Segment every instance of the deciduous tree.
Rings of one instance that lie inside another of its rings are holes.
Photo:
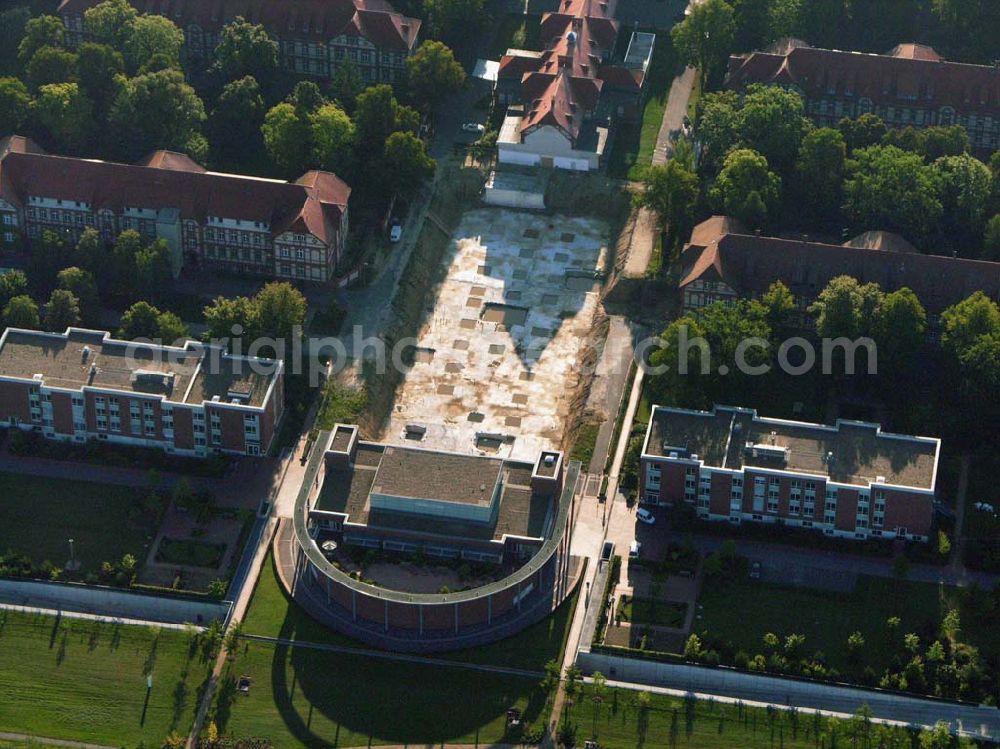
[[[46,304],[44,310],[46,328],[51,331],[63,331],[69,327],[78,325],[80,321],[80,313],[78,301],[71,291],[64,289],[57,289],[52,292],[49,300]]]
[[[75,266],[61,269],[57,275],[57,281],[59,288],[71,292],[77,301],[81,320],[90,323],[96,321],[100,306],[97,285],[93,275],[89,272]]]
[[[29,295],[19,295],[12,298],[3,309],[3,316],[4,324],[9,327],[32,329],[37,329],[41,328],[38,306]]]
[[[31,96],[23,82],[13,77],[2,77],[0,81],[0,132],[7,134],[23,133],[30,114]]]
[[[62,48],[65,44],[65,27],[62,21],[58,16],[50,15],[40,15],[28,20],[24,28],[24,33],[17,47],[17,56],[22,65],[26,65],[33,57],[38,50],[44,47]]]
[[[38,49],[28,63],[25,70],[25,80],[32,90],[36,91],[43,85],[70,81],[76,78],[77,55],[64,49],[49,46]]]
[[[113,125],[120,128],[123,135],[125,150],[129,155],[136,156],[157,148],[185,150],[192,135],[196,133],[205,116],[202,102],[192,87],[187,84],[182,73],[177,70],[170,69],[139,75],[127,81],[118,93],[111,110],[110,118]]]
[[[385,180],[391,190],[406,196],[412,196],[424,181],[432,176],[436,165],[434,160],[427,154],[425,144],[410,131],[398,131],[391,134],[385,142],[382,167]]]
[[[838,131],[831,128],[820,128],[807,133],[801,143],[796,170],[798,185],[797,195],[805,211],[811,219],[821,225],[834,226],[838,223],[841,209],[846,158],[846,145],[843,135]]]
[[[433,106],[449,94],[459,89],[465,83],[465,74],[462,67],[455,58],[450,48],[440,41],[426,40],[420,46],[406,61],[409,89],[415,100],[426,102]]]
[[[59,83],[41,86],[33,106],[35,116],[39,123],[62,149],[71,152],[79,152],[90,138],[94,128],[92,104],[76,83]]]
[[[165,67],[180,68],[180,51],[184,42],[183,32],[168,18],[158,15],[141,15],[135,19],[123,50],[125,61],[132,72],[148,72],[153,69],[159,70]]]
[[[738,218],[749,227],[756,228],[768,224],[774,217],[780,205],[781,182],[779,177],[769,169],[768,161],[764,156],[750,149],[737,149],[730,152],[723,162],[723,168],[709,193],[718,208],[728,215]]]
[[[689,230],[699,193],[699,186],[697,176],[672,158],[663,166],[651,166],[647,172],[644,180],[643,191],[637,196],[640,204],[656,213],[662,231],[667,233],[667,247],[673,247],[678,237],[683,235]]]
[[[722,75],[732,46],[735,27],[733,7],[723,0],[706,0],[691,7],[691,12],[684,21],[674,26],[671,31],[671,38],[674,46],[684,61],[688,64],[699,69],[703,87],[705,82],[717,80]]]
[[[134,24],[138,16],[138,12],[125,0],[105,0],[94,7],[84,11],[84,29],[88,37],[98,43],[106,44],[116,49],[120,52],[124,52],[126,42],[130,38]]]
[[[231,79],[252,76],[260,80],[268,80],[277,68],[279,51],[278,44],[262,25],[251,23],[241,16],[237,17],[223,27],[215,53],[216,65],[227,78]]]
[[[944,210],[938,192],[938,180],[935,171],[925,164],[918,154],[904,151],[894,146],[871,146],[854,152],[852,159],[848,163],[845,190],[846,211],[854,226],[860,230],[878,227],[902,233],[906,237],[919,243],[926,241],[934,232]]]
[[[344,174],[348,172],[351,164],[356,135],[354,124],[344,110],[337,103],[329,102],[321,106],[309,116],[309,120],[313,150],[313,162],[322,169]]]

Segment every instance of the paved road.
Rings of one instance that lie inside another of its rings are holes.
[[[665,164],[673,148],[671,134],[681,128],[686,114],[696,77],[696,69],[688,67],[678,76],[672,82],[660,129],[654,149],[652,162],[655,166]]]
[[[590,465],[583,468],[593,474],[603,474],[610,449],[618,414],[627,395],[625,388],[633,357],[632,332],[625,317],[616,315],[610,316],[609,327],[602,354],[597,366],[587,405],[588,410],[602,414],[604,419],[599,428]]]

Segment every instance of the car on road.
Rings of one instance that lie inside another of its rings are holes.
[[[485,131],[485,127],[483,124],[470,122],[471,123],[464,123],[462,126],[462,130],[466,132],[478,134],[483,134]]]
[[[389,238],[390,242],[395,243],[400,242],[402,235],[402,226],[398,220],[392,223],[389,232]]]
[[[629,551],[629,559],[635,560],[640,558],[642,546],[640,542],[633,540],[630,546]]]
[[[656,520],[655,516],[648,510],[644,508],[639,508],[636,512],[637,520],[645,524],[650,525],[655,524]]]
[[[761,563],[758,561],[754,561],[751,566],[749,575],[751,579],[755,580],[760,579],[761,575]]]
[[[603,544],[600,560],[603,562],[608,562],[612,559],[614,551],[614,542],[609,540]]]

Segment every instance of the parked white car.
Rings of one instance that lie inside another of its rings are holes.
[[[485,126],[480,123],[466,123],[462,125],[462,131],[471,133],[482,134],[485,132]]]
[[[399,242],[401,239],[403,230],[401,224],[397,221],[391,225],[389,233],[389,238],[390,242],[395,243]]]
[[[656,520],[655,516],[648,510],[644,508],[639,508],[636,512],[637,520],[645,524],[651,525],[655,524]]]

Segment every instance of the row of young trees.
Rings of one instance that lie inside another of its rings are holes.
[[[1000,152],[987,165],[970,155],[967,132],[960,126],[891,130],[874,114],[843,120],[837,128],[815,128],[805,116],[801,95],[776,86],[753,85],[742,96],[730,91],[705,94],[699,103],[695,132],[702,154],[696,170],[692,150],[683,143],[667,166],[650,168],[640,201],[657,211],[673,243],[680,240],[698,214],[714,211],[737,217],[750,228],[771,228],[791,224],[816,233],[878,229],[897,231],[929,253],[1000,258]]]

